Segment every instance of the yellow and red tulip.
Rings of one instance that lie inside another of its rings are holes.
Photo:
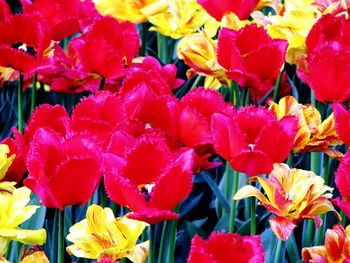
[[[300,104],[293,96],[286,96],[280,100],[278,105],[272,101],[269,102],[269,110],[275,113],[279,120],[285,116],[295,116],[298,120],[298,128],[292,149],[294,153],[315,152],[323,152],[335,159],[340,159],[343,155],[342,153],[329,147],[342,144],[341,142],[335,128],[333,113],[327,119],[322,122],[321,116],[318,110],[312,104]]]
[[[298,169],[291,169],[285,164],[274,164],[274,168],[268,178],[257,177],[253,178],[258,181],[265,192],[265,195],[255,187],[248,185],[241,188],[234,197],[234,201],[249,197],[256,197],[260,202],[259,204],[264,206],[276,216],[270,220],[270,225],[272,230],[280,240],[287,240],[297,225],[295,224],[305,219],[314,219],[317,228],[321,225],[322,221],[318,216],[327,212],[332,211],[338,215],[329,199],[332,197],[332,188],[324,184],[323,178],[309,171]]]

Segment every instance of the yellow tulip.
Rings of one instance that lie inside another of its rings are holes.
[[[95,4],[97,10],[101,15],[106,16],[112,16],[120,22],[126,21],[130,21],[134,23],[141,23],[146,21],[148,17],[149,17],[163,11],[167,8],[167,0],[92,0]]]
[[[290,169],[287,165],[283,164],[274,164],[274,168],[268,178],[256,177],[252,180],[257,180],[263,188],[265,195],[255,187],[248,185],[241,188],[235,195],[233,199],[238,200],[249,197],[255,197],[260,200],[259,204],[264,206],[276,216],[270,220],[270,225],[273,232],[282,240],[287,240],[296,226],[296,223],[306,218],[314,219],[317,228],[322,224],[322,220],[317,216],[327,212],[332,211],[338,215],[329,199],[332,197],[332,188],[324,184],[323,178],[317,175],[312,172],[299,169]]]
[[[293,96],[286,96],[279,101],[279,104],[274,103],[273,101],[269,101],[269,110],[275,113],[279,120],[285,116],[296,116],[298,120],[298,128],[292,149],[294,153],[315,152],[323,152],[329,155],[331,158],[338,159],[342,158],[343,154],[340,152],[328,147],[343,144],[336,133],[333,113],[327,119],[322,122],[320,114],[316,108],[310,104],[303,105],[298,103],[298,102]]]
[[[111,209],[109,208],[103,208],[96,205],[90,205],[87,211],[86,218],[83,220],[70,227],[67,239],[74,244],[67,247],[68,253],[78,257],[101,260],[106,258],[110,259],[114,262],[118,259],[126,257],[134,263],[142,263],[146,261],[148,251],[149,241],[136,245],[138,238],[142,233],[147,224],[143,222],[130,219],[125,216],[123,217],[115,218]]]
[[[46,239],[46,233],[45,229],[33,230],[27,230],[19,228],[18,226],[31,217],[36,211],[39,206],[26,206],[30,200],[31,191],[26,187],[22,187],[17,189],[14,187],[15,183],[3,182],[0,185],[0,256],[5,253],[10,240],[14,240],[26,244],[36,244],[41,245],[45,243]]]
[[[198,4],[196,0],[167,0],[168,6],[166,10],[153,16],[149,17],[149,22],[154,25],[149,30],[159,32],[164,35],[176,39],[181,38],[194,32],[207,22],[210,18],[209,14]]]
[[[5,177],[6,173],[8,169],[11,165],[15,157],[15,154],[8,156],[10,152],[8,145],[4,144],[0,144],[0,180]]]
[[[177,55],[179,59],[183,59],[186,64],[192,68],[187,72],[187,77],[189,78],[193,77],[194,74],[198,74],[207,77],[205,83],[205,88],[219,88],[223,85],[228,85],[228,79],[225,73],[225,69],[218,63],[217,58],[216,52],[217,46],[217,41],[209,37],[206,31],[200,31],[199,33],[195,33],[187,36],[182,39],[178,44]]]

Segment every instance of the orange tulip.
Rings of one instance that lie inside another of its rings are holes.
[[[302,253],[302,257],[305,262],[325,262],[340,263],[347,262],[350,258],[350,249],[349,245],[350,241],[350,225],[348,225],[345,230],[342,225],[338,224],[333,226],[333,229],[327,229],[325,236],[325,246],[317,246],[313,247],[303,248]]]
[[[323,152],[335,159],[341,159],[343,155],[342,153],[329,147],[332,146],[343,144],[339,138],[337,133],[336,133],[333,113],[327,119],[322,122],[320,114],[316,108],[310,104],[299,104],[297,100],[292,96],[286,96],[279,101],[279,104],[274,103],[273,101],[269,101],[269,110],[275,113],[279,120],[285,116],[296,116],[298,120],[298,128],[292,149],[294,153],[315,152]]]

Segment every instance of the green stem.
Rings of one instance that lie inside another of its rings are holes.
[[[165,221],[163,224],[162,232],[161,237],[160,247],[159,250],[158,263],[162,263],[163,261],[165,245],[167,237],[166,238],[167,232],[167,222],[169,221]]]
[[[104,208],[105,206],[106,208],[106,195],[104,187],[103,181],[101,181],[99,187],[100,202],[100,206]]]
[[[23,133],[23,90],[24,76],[22,72],[20,72],[20,76],[18,84],[17,94],[17,98],[18,118],[18,129],[19,133]]]
[[[287,165],[290,167],[291,167],[293,158],[293,153],[291,152],[288,157],[287,161]]]
[[[141,28],[141,41],[142,41],[141,43],[140,56],[145,56],[146,54],[146,50],[147,34],[147,25],[144,21],[144,23],[142,23]]]
[[[149,228],[149,241],[150,241],[149,245],[148,262],[149,263],[153,263],[155,262],[154,258],[155,242],[155,225],[150,225]]]
[[[277,79],[277,80],[276,84],[274,88],[273,101],[277,103],[278,96],[280,88],[280,86],[283,74],[284,71],[282,70],[279,75]]]
[[[239,87],[236,82],[235,82],[231,80],[230,83],[231,99],[232,104],[236,106],[236,107],[240,107],[242,103],[241,104],[240,95],[240,91]]]
[[[318,229],[317,233],[316,242],[315,246],[321,245],[322,241],[326,228],[326,214],[322,214],[321,216],[322,222],[323,222],[321,227]],[[323,159],[324,163],[323,168],[323,177],[325,185],[328,185],[328,181],[329,165],[329,156],[325,154],[323,154]]]
[[[105,84],[106,79],[103,77],[101,77],[101,80],[99,85],[99,89],[100,91],[104,89],[103,88]]]
[[[232,200],[231,205],[230,215],[229,222],[229,232],[232,233],[233,233],[234,229],[236,213],[236,206],[237,202],[236,200]],[[238,184],[239,174],[238,172],[234,170],[234,174],[233,191],[232,196],[234,196],[238,189]]]
[[[12,240],[11,242],[10,240],[7,246],[6,253],[5,251],[4,257],[5,259],[9,259],[9,257],[11,253]]]
[[[242,106],[246,106],[249,105],[250,101],[250,90],[249,88],[245,88],[243,91],[242,102]]]
[[[278,241],[276,251],[274,262],[274,263],[278,263],[282,262],[283,254],[282,256],[283,241],[281,239],[277,238]]]
[[[314,223],[313,222],[310,218],[307,223],[307,231],[306,242],[305,246],[307,247],[311,247],[312,245],[312,241],[313,225]]]
[[[175,251],[176,238],[177,228],[177,220],[173,220],[171,223],[171,228],[170,237],[169,246],[168,263],[174,263]],[[175,213],[179,213],[179,206],[178,204],[174,210]]]
[[[192,90],[196,88],[202,79],[204,77],[200,75],[197,75],[196,78],[191,87],[190,90]]]
[[[34,74],[33,79],[32,89],[31,104],[31,113],[33,112],[36,106],[37,100],[37,88],[36,90],[37,82],[37,74]]]
[[[342,220],[342,224],[345,229],[346,227],[346,221],[347,217],[344,211],[341,211],[340,213]]]
[[[166,64],[167,60],[167,41],[166,37],[161,34],[158,31],[157,36],[157,47],[158,57],[161,62],[161,63]]]
[[[58,211],[59,223],[59,227],[58,232],[59,230],[58,239],[58,251],[57,262],[59,263],[63,263],[64,261],[64,210],[60,210]]]
[[[225,183],[224,194],[227,199],[231,198],[230,197],[230,192],[231,176],[231,172],[230,165],[228,161],[226,161],[225,174]],[[225,214],[225,210],[226,209],[222,208],[222,216],[226,215]]]
[[[256,202],[255,197],[251,197],[250,199],[251,203],[251,220],[250,235],[256,235]]]

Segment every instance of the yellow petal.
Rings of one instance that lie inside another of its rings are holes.
[[[234,194],[233,200],[240,200],[249,197],[255,197],[264,203],[269,203],[269,202],[266,198],[257,188],[250,185],[246,185],[239,189],[235,195]]]
[[[45,229],[33,230],[13,229],[0,229],[0,237],[1,237],[12,240],[18,241],[25,244],[34,244],[43,245],[46,241],[46,231]]]

